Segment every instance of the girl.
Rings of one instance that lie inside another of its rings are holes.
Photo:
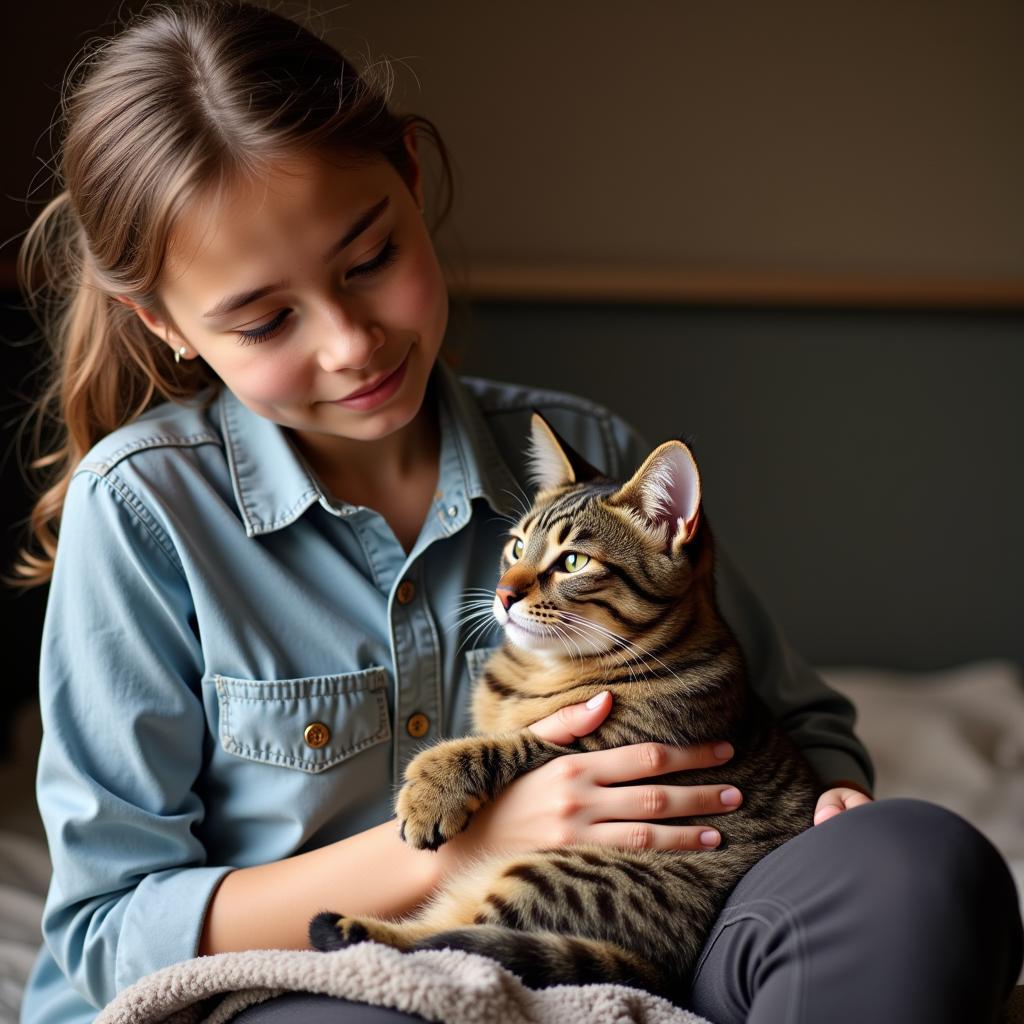
[[[24,554],[19,570],[26,584],[52,579],[43,638],[38,798],[54,864],[40,951],[23,1004],[23,1024],[86,1024],[121,989],[159,967],[198,955],[251,948],[306,948],[309,917],[325,907],[395,916],[410,910],[470,857],[496,847],[523,850],[581,841],[714,850],[719,834],[656,820],[731,808],[743,797],[725,787],[651,787],[645,777],[724,762],[729,750],[636,746],[566,757],[522,777],[435,855],[402,844],[389,805],[404,767],[422,743],[464,731],[473,670],[487,653],[462,651],[472,632],[452,619],[468,588],[492,588],[505,525],[519,498],[530,409],[536,406],[571,444],[611,475],[628,475],[650,446],[616,415],[573,396],[457,377],[439,357],[449,315],[446,287],[425,222],[419,139],[438,146],[451,205],[450,166],[438,131],[424,118],[391,112],[385,93],[325,43],[286,18],[243,2],[155,5],[91,55],[70,98],[60,163],[64,188],[29,231],[18,268],[26,293],[52,296],[44,327],[56,348],[55,375],[42,403],[58,415],[62,444],[40,463],[55,471],[32,516],[42,554]],[[721,549],[717,582],[720,604],[744,647],[753,682],[805,751],[823,780],[814,827],[767,858],[740,883],[707,943],[691,1005],[714,1020],[993,1020],[1021,956],[1010,876],[989,844],[962,820],[928,803],[871,800],[872,764],[852,731],[853,710],[796,656]],[[241,1014],[237,1020],[402,1020],[401,1014],[293,995]],[[577,706],[535,724],[536,733],[563,744],[597,727],[611,708],[607,693],[593,707]]]

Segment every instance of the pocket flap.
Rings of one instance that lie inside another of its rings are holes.
[[[220,741],[224,750],[241,757],[315,773],[320,772],[391,736],[386,696],[388,670],[375,666],[358,671],[331,675],[278,680],[237,679],[218,674],[214,676],[220,716]]]

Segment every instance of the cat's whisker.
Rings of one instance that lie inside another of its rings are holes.
[[[551,628],[561,642],[566,654],[571,661],[575,660],[571,652],[568,647],[567,640],[567,635],[556,627]]]
[[[449,632],[480,621],[484,621],[493,617],[490,609],[479,609],[479,610],[466,613],[457,620],[446,626],[446,631]]]
[[[477,608],[490,607],[493,603],[493,597],[476,596],[468,599],[461,602],[456,606],[459,611]]]
[[[652,660],[664,668],[669,674],[672,679],[679,679],[669,666],[639,645],[614,632],[606,627],[588,620],[584,617],[562,610],[562,615],[579,621],[592,627],[596,630],[602,631],[607,637],[617,640],[632,649],[641,653],[643,658]]]
[[[488,596],[483,595],[479,595],[468,598],[464,600],[457,605],[457,609],[461,611],[474,608],[492,607],[494,602],[494,595],[491,591]]]
[[[490,624],[486,621],[480,623],[467,633],[462,642],[458,646],[456,650],[457,655],[468,642],[474,641],[478,638],[486,636],[489,629],[499,625],[496,620],[492,619]],[[479,646],[475,642],[473,646]]]
[[[611,630],[582,616],[561,610],[564,625],[573,619],[579,628],[589,628],[597,635],[610,640],[619,647],[632,654],[621,663],[629,673],[633,684],[653,692],[656,686],[649,680],[638,680],[634,672],[631,662],[636,662],[638,667],[648,667],[640,656],[646,654],[642,648]],[[664,666],[672,678],[677,678],[668,667]],[[660,660],[652,655],[646,655],[656,661]]]
[[[511,516],[500,514],[487,518],[487,523],[498,522],[502,522],[508,524],[510,528],[515,525],[517,521],[517,519]]]
[[[493,605],[493,599],[476,598],[460,603],[445,619],[449,621],[454,618],[458,617],[467,613],[481,613],[485,612],[490,613]]]
[[[502,488],[503,492],[508,494],[519,503],[522,510],[519,518],[525,518],[533,504],[533,500],[524,492],[518,481],[514,481],[519,491],[518,495],[507,488]]]
[[[550,628],[563,640],[563,646],[566,646],[567,653],[571,661],[576,660],[565,644],[566,639],[576,647],[581,661],[584,656],[582,650],[576,642],[560,627],[552,624]]]
[[[559,628],[570,630],[577,636],[581,637],[585,640],[589,639],[585,630],[575,623],[571,623],[563,620]],[[584,655],[582,649],[580,649],[581,658],[585,657],[598,658],[603,661],[605,657],[605,652],[595,652]]]
[[[446,632],[450,632],[480,622],[486,621],[492,616],[488,610],[487,612],[479,611],[468,615],[446,627]]]

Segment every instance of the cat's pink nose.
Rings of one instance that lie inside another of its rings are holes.
[[[504,609],[507,611],[513,603],[521,598],[522,594],[509,585],[499,585],[496,589],[496,595],[501,602]]]

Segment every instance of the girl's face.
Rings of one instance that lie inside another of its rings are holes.
[[[248,408],[303,435],[331,435],[365,441],[380,439],[411,422],[421,407],[429,374],[445,334],[448,312],[448,292],[421,211],[421,190],[412,135],[407,140],[416,178],[409,186],[387,160],[306,154],[275,164],[272,173],[258,184],[228,191],[223,200],[190,210],[173,238],[161,296],[177,331],[169,327],[166,341],[174,347],[188,346],[184,358],[201,357]],[[165,325],[143,317],[162,337]]]

